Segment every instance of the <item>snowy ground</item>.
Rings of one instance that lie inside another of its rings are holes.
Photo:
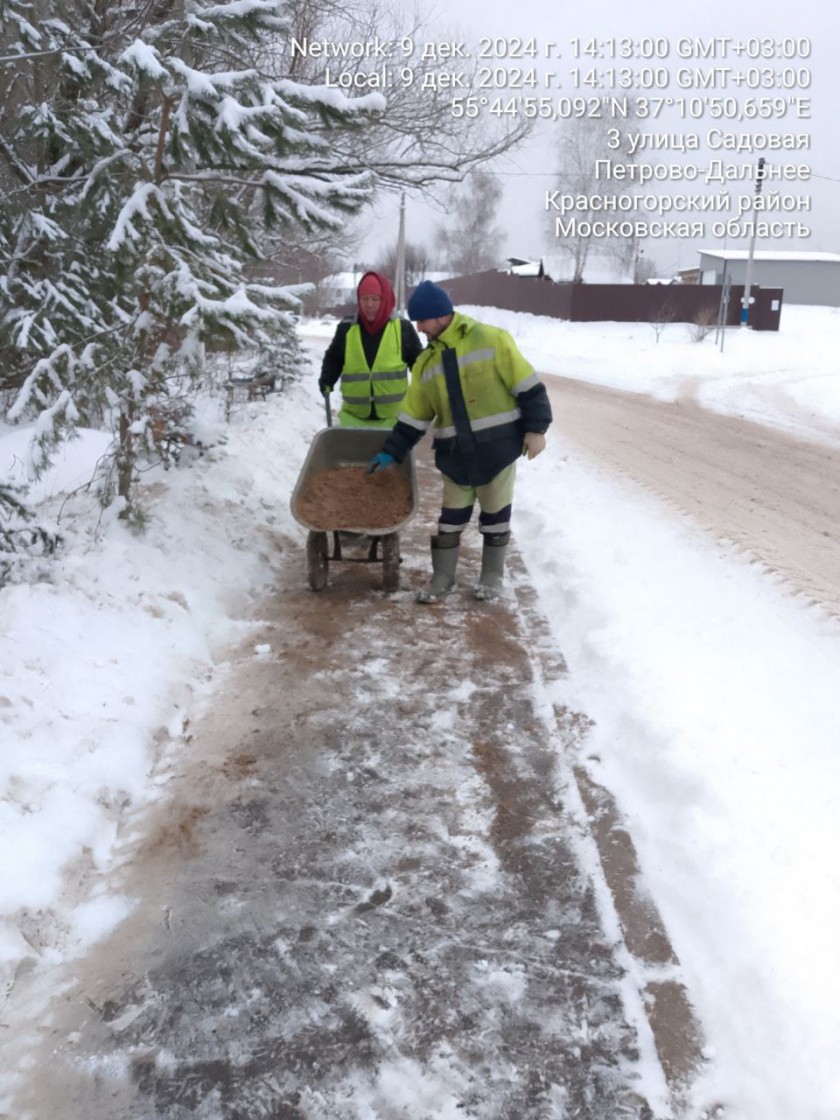
[[[840,882],[833,857],[839,846],[840,630],[835,622],[793,601],[757,567],[715,545],[644,494],[606,476],[556,441],[522,475],[515,514],[516,536],[570,669],[555,698],[596,720],[586,748],[595,776],[613,790],[630,823],[645,871],[681,961],[715,1057],[703,1098],[727,1101],[733,1120],[823,1120],[840,1117],[840,997],[833,967],[840,915]],[[81,952],[123,916],[129,903],[100,886],[85,898],[86,874],[117,862],[136,813],[162,793],[159,767],[226,672],[218,653],[242,632],[241,607],[269,586],[272,533],[302,539],[287,502],[312,434],[324,423],[312,373],[307,382],[268,402],[240,406],[225,426],[218,399],[201,402],[204,437],[214,448],[190,468],[147,475],[151,524],[138,539],[81,493],[68,498],[102,450],[101,438],[89,433],[37,488],[67,541],[49,581],[0,591],[0,720],[4,749],[0,759],[0,978],[7,992],[28,961],[65,959]],[[538,369],[672,399],[688,394],[712,409],[745,416],[835,445],[840,437],[840,386],[836,375],[840,311],[786,306],[779,334],[730,330],[722,352],[711,336],[696,344],[687,326],[672,324],[657,338],[648,324],[572,324],[483,308],[474,313],[509,328]],[[25,432],[0,432],[0,470],[20,474]],[[249,416],[267,408],[276,416],[277,446],[267,447],[249,438]],[[318,351],[335,324],[313,322],[304,331]]]

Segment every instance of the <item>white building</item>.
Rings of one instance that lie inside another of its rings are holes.
[[[840,253],[765,251],[754,252],[750,284],[762,287],[783,289],[784,303],[833,306],[840,306]],[[700,284],[723,284],[728,277],[732,284],[745,284],[749,250],[700,250]]]

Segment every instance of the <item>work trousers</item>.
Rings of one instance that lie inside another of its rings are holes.
[[[442,474],[443,484],[442,506],[438,527],[438,533],[462,532],[470,520],[476,500],[480,509],[478,523],[479,531],[487,536],[510,532],[510,525],[516,468],[515,461],[500,472],[487,484],[474,487],[460,485]]]

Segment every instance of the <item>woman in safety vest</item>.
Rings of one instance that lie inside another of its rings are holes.
[[[396,300],[391,284],[384,275],[371,271],[363,275],[357,288],[358,316],[341,321],[323,359],[318,388],[327,396],[340,379],[342,405],[337,418],[341,426],[392,428],[408,387],[408,371],[424,348],[411,322],[394,315]]]

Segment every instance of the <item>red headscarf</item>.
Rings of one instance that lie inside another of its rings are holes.
[[[365,273],[360,280],[357,290],[358,320],[365,330],[372,334],[376,333],[382,329],[391,316],[396,306],[396,300],[390,281],[382,274],[371,271]],[[373,321],[369,321],[362,313],[361,306],[358,302],[361,295],[377,294],[381,296],[381,303],[377,316]]]

